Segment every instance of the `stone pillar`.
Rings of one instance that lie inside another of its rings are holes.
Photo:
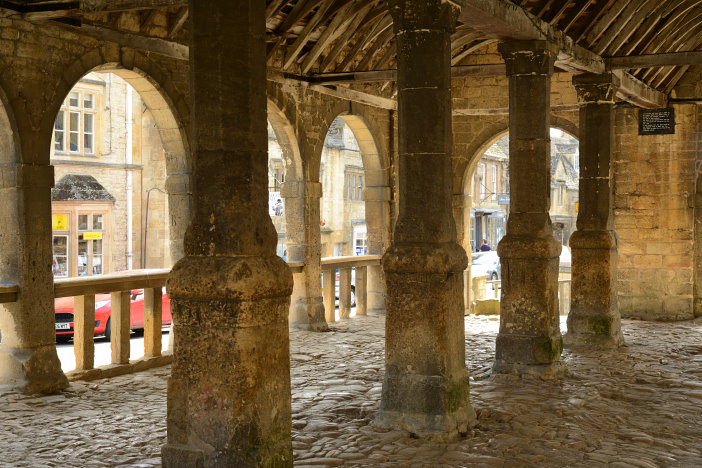
[[[469,402],[469,379],[465,364],[465,343],[463,313],[463,272],[467,264],[465,252],[456,241],[456,230],[452,212],[450,38],[459,10],[455,3],[441,0],[390,0],[389,6],[394,22],[398,55],[399,154],[399,211],[392,244],[381,259],[386,281],[386,353],[382,400],[377,422],[381,426],[401,428],[422,436],[451,438],[467,431],[475,422],[475,414]]]
[[[570,346],[618,347],[623,343],[620,314],[617,305],[616,273],[617,269],[617,239],[613,227],[613,188],[614,100],[619,81],[615,75],[610,73],[602,75],[580,75],[572,78],[582,105],[580,112],[580,158],[579,209],[577,221],[577,231],[571,236],[572,262],[571,307],[568,317],[568,331],[565,337],[565,343]]]
[[[321,182],[297,181],[285,181],[281,188],[281,195],[285,200],[287,248],[289,262],[304,262],[305,266],[302,272],[294,275],[294,285],[291,301],[289,320],[291,326],[304,327],[314,331],[328,331],[328,324],[326,323],[322,296],[321,275],[320,212],[320,200],[322,192]]]
[[[214,0],[207,2],[189,1],[193,165],[193,219],[185,234],[184,256],[173,268],[168,283],[174,321],[174,359],[168,387],[167,445],[161,450],[164,467],[201,466],[219,467],[240,466],[292,466],[291,415],[288,322],[292,276],[285,262],[276,255],[277,236],[267,208],[267,163],[265,3],[258,0]]]
[[[2,343],[0,347],[0,389],[30,393],[52,393],[67,387],[68,382],[61,369],[61,365],[56,352],[53,283],[52,271],[51,188],[54,183],[54,168],[48,165],[8,164],[1,167],[0,203],[3,213],[3,225],[0,229],[0,248],[5,254],[0,266],[0,276],[4,282],[18,284],[20,288],[19,299],[13,303],[0,304],[0,329],[2,333]]]
[[[470,210],[472,206],[472,196],[461,193],[453,194],[453,214],[457,230],[457,241],[465,250],[467,257],[467,266],[464,272],[464,314],[467,315],[471,313],[472,303],[473,302],[471,265],[472,257],[472,246],[470,242]]]
[[[171,174],[166,178],[165,188],[168,196],[169,228],[169,244],[170,262],[166,265],[171,266],[176,262],[182,258],[184,254],[183,247],[184,238],[186,229],[189,224],[192,212],[191,205],[192,200],[191,181],[191,174]]]
[[[558,361],[562,351],[562,338],[559,326],[558,301],[558,285],[560,245],[553,237],[550,216],[550,80],[558,49],[545,41],[516,41],[499,44],[499,50],[505,60],[509,84],[509,128],[510,150],[509,161],[511,205],[506,234],[497,247],[502,266],[502,295],[500,309],[500,329],[496,342],[496,355],[493,372],[521,375],[528,374],[548,378],[558,375],[565,367]]]
[[[386,186],[368,186],[363,191],[363,199],[365,203],[367,231],[368,255],[382,255],[388,246],[389,238],[391,188]],[[385,285],[381,265],[372,265],[367,268],[367,314],[372,315],[385,315]]]

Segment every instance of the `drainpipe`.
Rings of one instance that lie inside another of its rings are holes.
[[[133,226],[133,189],[132,172],[131,168],[127,166],[126,179],[126,185],[127,235],[127,270],[131,270],[133,267],[132,224]],[[132,129],[133,119],[132,92],[132,88],[129,83],[126,83],[126,113],[125,118],[126,122],[126,164],[130,166],[133,161],[132,147],[133,139]]]

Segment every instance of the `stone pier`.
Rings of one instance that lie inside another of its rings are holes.
[[[505,60],[509,82],[510,195],[511,203],[506,235],[497,247],[502,266],[502,296],[500,312],[500,331],[496,341],[494,372],[551,378],[560,374],[564,368],[559,361],[562,350],[562,339],[558,320],[558,285],[560,244],[554,239],[549,215],[550,199],[550,81],[558,49],[545,41],[515,41],[499,44],[499,50]]]
[[[0,390],[18,391],[26,393],[54,393],[68,386],[68,382],[62,371],[56,351],[55,340],[52,262],[51,212],[50,191],[54,184],[53,166],[28,164],[9,164],[2,167],[4,185],[0,187],[0,202],[3,212],[3,225],[0,229],[0,248],[5,254],[0,265],[0,279],[7,284],[18,284],[20,288],[19,299],[15,302],[0,305],[0,328],[2,332],[2,343],[0,347]],[[36,147],[44,141],[27,131],[27,144],[24,149],[25,155],[48,154],[48,148]]]
[[[612,183],[614,135],[614,101],[619,82],[615,74],[574,76],[573,81],[581,104],[580,115],[580,158],[579,209],[577,221],[577,231],[571,236],[572,264],[571,308],[568,318],[568,331],[564,338],[566,345],[580,346],[616,347],[622,345],[621,321],[617,303],[617,238],[613,228],[613,187]]]
[[[168,389],[167,443],[162,450],[164,467],[202,466],[292,466],[288,317],[292,280],[287,264],[275,254],[277,237],[267,209],[267,164],[265,3],[258,0],[216,0],[204,3],[192,0],[189,5],[192,146],[194,163],[193,218],[184,238],[185,257],[174,266],[168,285],[174,322],[174,359]]]
[[[438,0],[391,0],[389,6],[394,22],[398,53],[399,175],[400,204],[393,242],[381,260],[386,279],[387,303],[385,372],[380,409],[377,420],[378,425],[404,429],[421,436],[451,438],[467,431],[476,421],[469,399],[469,380],[465,362],[463,310],[463,272],[467,263],[466,254],[456,241],[456,230],[452,212],[451,155],[452,145],[450,69],[450,39],[459,10],[455,3]]]
[[[286,210],[287,249],[289,262],[305,262],[303,271],[295,275],[289,319],[291,326],[306,328],[315,331],[326,331],[330,328],[326,322],[323,300],[321,293],[321,263],[320,226],[320,201],[322,190],[320,182],[298,180],[283,182],[280,194],[285,198]]]

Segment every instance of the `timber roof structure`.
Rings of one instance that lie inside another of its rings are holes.
[[[504,65],[498,63],[480,64],[466,59],[498,41],[541,39],[552,41],[560,47],[557,69],[574,73],[615,71],[623,80],[618,97],[644,107],[665,106],[669,94],[690,66],[702,63],[702,0],[454,0],[463,6],[452,39],[452,61],[454,76],[504,75]],[[384,0],[265,0],[269,75],[327,86],[363,82],[392,82],[395,78],[395,43],[392,20]],[[86,35],[157,53],[188,59],[188,9],[186,0],[0,0],[0,16],[20,16],[27,21],[56,23]]]

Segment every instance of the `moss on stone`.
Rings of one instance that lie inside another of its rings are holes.
[[[587,320],[587,326],[589,330],[598,335],[608,335],[611,333],[612,319],[608,317],[589,317]]]

